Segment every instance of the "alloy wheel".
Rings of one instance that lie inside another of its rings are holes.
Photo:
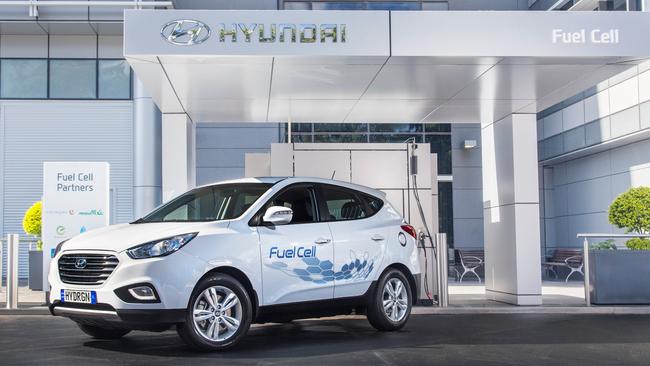
[[[242,320],[242,306],[238,297],[233,291],[226,287],[222,286],[213,286],[205,289],[196,299],[193,308],[193,323],[195,328],[200,335],[210,341],[215,342],[222,342],[227,340],[233,336],[239,328]]]
[[[406,316],[408,308],[408,295],[405,287],[402,281],[398,278],[391,278],[385,284],[383,292],[383,308],[386,315],[392,322],[399,322]]]

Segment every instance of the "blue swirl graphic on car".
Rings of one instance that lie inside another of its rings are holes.
[[[357,255],[354,251],[350,250],[350,261],[341,266],[339,270],[334,270],[334,264],[329,260],[320,260],[316,255],[316,247],[306,248],[302,247],[281,251],[276,247],[272,247],[269,256],[271,259],[275,253],[276,258],[299,258],[302,262],[300,267],[296,266],[292,266],[285,262],[277,260],[265,264],[267,267],[281,271],[290,276],[299,278],[305,281],[313,282],[317,284],[325,284],[335,280],[339,281],[348,280],[352,281],[356,280],[367,279],[373,270],[374,266],[375,258],[370,259],[367,251],[362,255]]]

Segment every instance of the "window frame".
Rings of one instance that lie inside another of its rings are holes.
[[[315,183],[307,182],[296,182],[298,183],[293,183],[282,188],[263,203],[261,207],[257,211],[251,218],[247,224],[251,227],[272,227],[279,226],[300,225],[321,223],[320,211],[319,206],[320,204],[317,196]],[[276,225],[264,222],[262,218],[265,212],[265,208],[267,204],[290,189],[300,188],[298,187],[306,187],[313,202],[312,207],[314,217],[314,221],[312,222],[291,223],[280,225]]]
[[[345,222],[362,220],[370,218],[374,216],[382,210],[385,205],[385,201],[382,198],[350,188],[334,184],[324,183],[317,183],[316,188],[317,192],[319,216],[323,218],[330,214],[323,191],[324,188],[333,188],[334,190],[349,191],[361,204],[366,213],[373,211],[369,206],[367,201],[361,197],[367,196],[373,199],[376,199],[382,202],[381,207],[372,214],[359,218],[340,220],[339,219],[333,220],[321,220],[321,222]]]

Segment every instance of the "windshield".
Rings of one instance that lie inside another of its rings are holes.
[[[248,183],[244,184],[234,184],[218,185],[198,188],[188,192],[172,200],[146,216],[133,223],[167,222],[191,222],[225,220],[236,218],[242,214],[263,194],[270,188],[273,184],[257,183]]]

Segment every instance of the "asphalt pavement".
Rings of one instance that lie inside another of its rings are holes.
[[[123,364],[194,365],[208,364],[213,365],[311,365],[316,366],[337,365],[466,365],[473,364],[498,365],[650,365],[650,315],[558,314],[464,314],[457,315],[429,314],[412,316],[408,324],[402,331],[389,333],[374,331],[363,317],[344,317],[331,319],[295,321],[287,324],[270,324],[253,327],[245,339],[237,348],[221,353],[197,353],[185,347],[173,330],[161,333],[133,332],[120,340],[112,341],[93,340],[85,335],[68,319],[49,316],[0,316],[0,365],[119,365]]]

